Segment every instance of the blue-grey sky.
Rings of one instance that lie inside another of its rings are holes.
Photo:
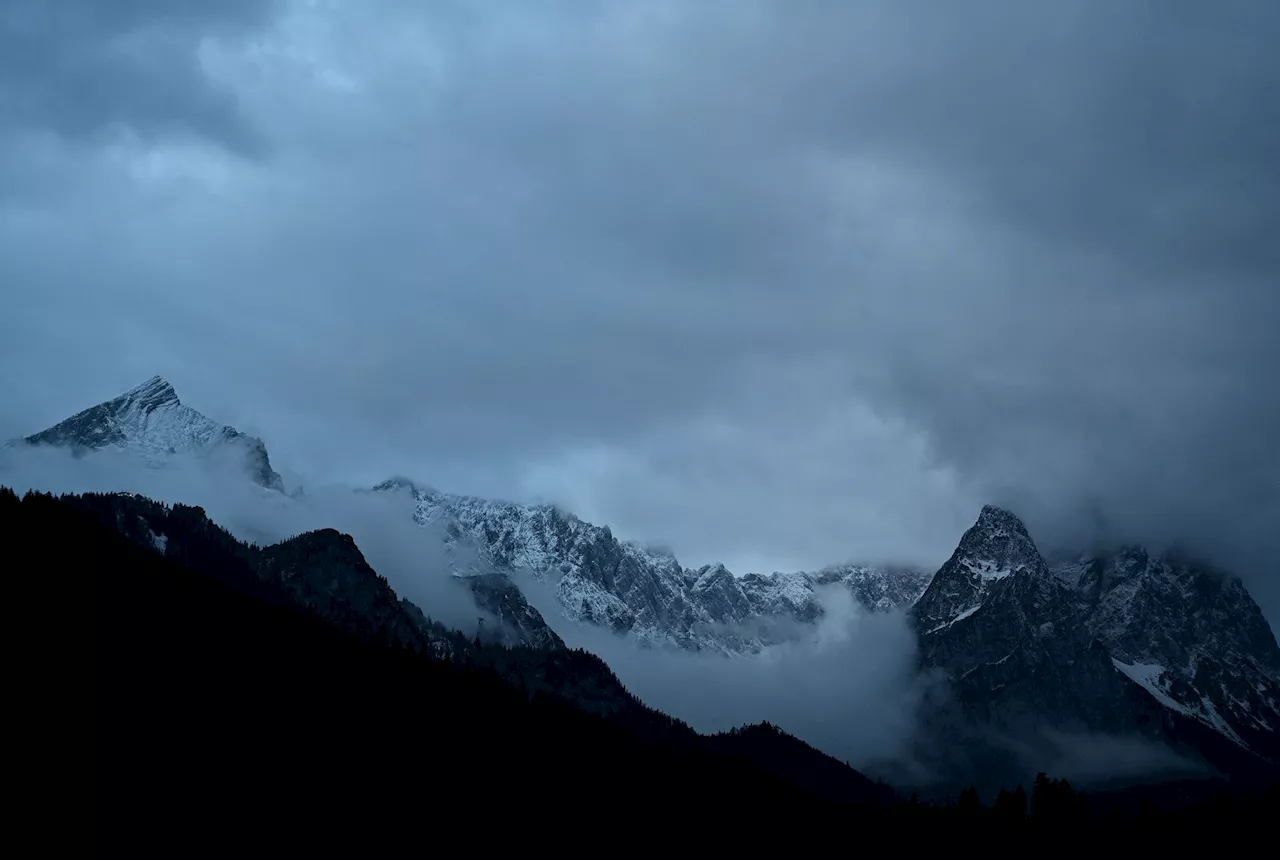
[[[159,372],[192,407],[265,438],[278,466],[307,480],[369,483],[399,472],[454,491],[557,500],[627,536],[669,543],[687,563],[724,560],[741,573],[864,557],[940,563],[986,500],[1021,511],[1042,543],[1084,542],[1097,532],[1139,540],[1180,539],[1240,569],[1275,618],[1280,599],[1280,338],[1280,7],[1271,2],[854,2],[730,0],[542,2],[7,0],[0,16],[0,433],[30,433]]]

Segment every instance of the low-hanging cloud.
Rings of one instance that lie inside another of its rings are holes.
[[[601,656],[637,697],[705,732],[715,732],[767,719],[833,755],[862,768],[906,755],[925,681],[916,674],[915,637],[902,613],[865,614],[844,587],[826,586],[816,593],[824,612],[817,626],[800,628],[797,640],[738,657],[641,647],[634,640],[564,619],[555,600],[554,583],[517,572],[518,582],[527,597],[571,647],[583,647]],[[175,457],[149,466],[132,453],[105,450],[79,456],[64,448],[16,446],[0,449],[0,485],[56,493],[135,492],[160,501],[202,506],[210,518],[240,539],[266,545],[310,529],[329,527],[351,534],[370,563],[395,589],[437,620],[470,632],[479,613],[469,595],[450,575],[450,563],[466,563],[445,549],[444,534],[439,525],[418,526],[412,518],[412,502],[403,492],[369,492],[338,486],[307,487],[291,496],[266,490],[246,480],[236,463],[214,458]]]
[[[1095,788],[1125,783],[1130,780],[1142,780],[1203,777],[1215,775],[1214,769],[1201,761],[1190,759],[1159,743],[1131,736],[1067,733],[1049,730],[1040,732],[1037,745],[1009,741],[1010,746],[1026,765],[1027,773],[1045,772],[1070,781],[1080,787]]]
[[[223,462],[220,458],[169,458],[163,465],[147,464],[131,453],[106,450],[78,457],[67,448],[18,446],[0,449],[0,484],[22,493],[28,490],[57,493],[132,492],[170,504],[179,503],[202,507],[211,520],[241,540],[267,546],[313,529],[332,528],[351,535],[373,569],[385,577],[398,594],[413,601],[430,616],[445,624],[472,633],[480,612],[466,589],[451,574],[453,563],[465,564],[464,548],[446,548],[440,525],[419,526],[412,518],[412,505],[396,494],[354,491],[340,486],[308,486],[304,492],[290,496],[264,489],[244,478],[240,464]]]
[[[867,613],[859,608],[846,588],[828,585],[815,594],[825,612],[816,626],[804,628],[795,640],[767,647],[758,653],[734,656],[641,646],[633,639],[614,635],[603,629],[566,620],[557,612],[551,584],[522,581],[522,589],[570,647],[580,647],[602,656],[626,686],[644,702],[686,722],[701,732],[716,732],[766,720],[854,767],[872,771],[892,765],[899,774],[910,755],[919,706],[927,688],[939,682],[917,672],[915,636],[902,613]]]
[[[108,7],[93,0],[61,0],[56,6],[36,0],[9,0],[0,16],[0,93],[4,94],[6,109],[0,116],[0,135],[13,129],[48,128],[69,142],[102,142],[122,130],[153,139],[209,138],[239,153],[254,153],[261,144],[250,122],[239,109],[236,97],[208,77],[199,59],[200,42],[209,35],[250,33],[271,15],[271,0],[226,0],[216,3],[175,3],[170,0],[128,0]],[[0,199],[4,196],[4,171],[0,169]]]

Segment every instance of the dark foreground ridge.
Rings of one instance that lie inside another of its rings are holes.
[[[67,796],[45,795],[49,814],[93,824],[97,848],[183,852],[225,841],[248,848],[281,838],[291,847],[352,845],[364,851],[393,842],[419,851],[446,844],[631,845],[646,837],[670,847],[699,836],[725,845],[782,837],[794,848],[848,827],[951,841],[967,830],[1018,839],[1069,826],[1077,834],[1094,826],[1139,828],[1152,837],[1227,825],[1234,835],[1265,818],[1275,794],[1255,793],[1195,802],[1170,817],[1148,803],[1112,804],[1105,816],[1060,782],[1034,786],[1025,812],[1012,794],[988,808],[968,794],[960,805],[927,806],[907,801],[774,727],[762,724],[708,738],[636,701],[598,659],[582,651],[508,648],[480,643],[434,625],[417,608],[372,627],[348,612],[387,610],[381,581],[345,535],[322,530],[265,550],[238,543],[194,508],[168,508],[134,496],[19,497],[0,488],[0,538],[17,564],[10,576],[36,578],[55,595],[27,601],[33,628],[73,638],[62,667],[46,671],[39,700],[57,720],[58,753],[43,760],[42,779]],[[308,603],[306,582],[330,583],[344,569],[357,596]],[[167,534],[141,529],[134,517],[165,511]],[[76,814],[72,786],[93,786],[85,815]],[[418,634],[397,632],[408,617]]]

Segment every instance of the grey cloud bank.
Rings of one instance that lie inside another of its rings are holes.
[[[1046,547],[1118,539],[1185,542],[1240,570],[1271,619],[1280,618],[1279,362],[1280,112],[1277,9],[1271,3],[1083,2],[1044,9],[1013,3],[747,3],[122,3],[8,4],[0,16],[0,123],[0,436],[33,432],[160,372],[200,411],[265,439],[277,464],[315,481],[366,484],[403,472],[452,491],[554,499],[625,536],[668,542],[686,563],[726,561],[736,570],[809,567],[848,558],[940,564],[984,501],[1014,507]]]
[[[864,614],[858,610],[847,590],[834,588],[819,595],[825,614],[817,628],[795,642],[765,648],[760,654],[735,657],[638,648],[631,642],[598,629],[567,623],[548,605],[544,612],[570,647],[583,647],[602,656],[626,686],[648,704],[685,721],[701,732],[716,732],[767,720],[834,756],[863,769],[894,766],[923,782],[933,775],[913,759],[912,743],[922,700],[936,681],[916,674],[914,635],[901,613]],[[534,603],[546,602],[532,589]]]
[[[124,128],[148,138],[188,135],[211,139],[240,153],[254,152],[258,144],[254,131],[239,110],[233,93],[219,87],[203,72],[197,55],[202,40],[209,36],[241,34],[265,23],[273,4],[259,0],[233,0],[216,3],[127,0],[105,4],[87,0],[62,0],[55,4],[32,0],[12,0],[0,14],[0,85],[5,97],[5,110],[0,116],[0,131],[33,128],[52,131],[66,140],[98,143],[114,128]]]

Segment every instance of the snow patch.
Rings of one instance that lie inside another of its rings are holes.
[[[1115,658],[1111,659],[1116,669],[1143,688],[1165,707],[1188,716],[1198,716],[1195,712],[1173,699],[1159,686],[1159,682],[1166,670],[1162,665],[1151,663],[1125,663]]]
[[[964,672],[961,677],[961,681],[980,669],[1002,665],[1006,662],[1013,656],[1013,652],[1011,652],[998,660],[986,663],[972,668]]]
[[[1247,750],[1248,746],[1218,712],[1212,700],[1207,696],[1203,696],[1200,701],[1204,712],[1199,715],[1201,719],[1207,722],[1214,728]]]
[[[928,631],[925,635],[929,635],[950,627],[956,623],[969,617],[981,609],[983,604],[978,604],[962,611],[950,620],[939,625]]]
[[[166,552],[168,539],[167,535],[162,534],[158,534],[152,531],[150,535],[154,548],[163,556]]]
[[[975,561],[969,558],[965,558],[960,561],[961,565],[971,573],[979,576],[985,580],[994,581],[1004,579],[1016,571],[1011,569],[999,567],[993,560],[981,560]]]

